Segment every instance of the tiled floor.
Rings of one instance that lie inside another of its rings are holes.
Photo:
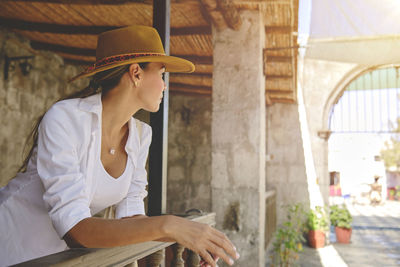
[[[321,249],[313,249],[305,246],[303,253],[300,254],[300,258],[298,264],[303,267],[337,267],[346,266],[350,267],[379,266],[400,266],[400,202],[388,201],[382,206],[357,205],[348,205],[354,219],[353,224],[352,240],[351,244],[340,244],[336,242],[334,233],[331,232],[330,238],[331,244]]]

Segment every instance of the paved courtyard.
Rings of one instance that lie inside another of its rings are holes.
[[[392,201],[388,201],[383,205],[379,206],[359,205],[348,205],[349,209],[353,216],[353,228],[351,244],[340,244],[336,242],[334,233],[331,230],[330,237],[330,245],[320,249],[313,249],[306,246],[300,256],[299,265],[303,267],[340,267],[344,266],[353,267],[376,266],[400,266],[400,202]]]

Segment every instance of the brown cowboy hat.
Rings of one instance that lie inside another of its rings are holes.
[[[99,72],[107,70],[116,67],[128,64],[146,62],[157,62],[164,63],[167,72],[183,72],[188,73],[193,72],[195,68],[192,62],[178,57],[170,56],[166,55],[158,32],[153,27],[134,25],[105,32],[99,35],[98,38],[96,53],[96,62],[78,75],[70,79],[70,82],[80,78],[89,77]]]

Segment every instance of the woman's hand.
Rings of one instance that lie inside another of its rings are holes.
[[[209,267],[212,265],[209,265],[206,261],[205,262],[202,258],[199,264],[200,266],[201,267]],[[215,257],[213,256],[214,259],[216,263],[216,266],[219,266],[217,265],[219,258],[220,257]]]
[[[236,249],[229,239],[223,233],[208,225],[191,221],[175,216],[167,216],[164,228],[167,237],[173,238],[176,242],[200,255],[202,259],[213,267],[215,267],[217,259],[220,258],[230,265],[231,265],[235,262],[231,258],[238,259],[239,255],[236,250]]]

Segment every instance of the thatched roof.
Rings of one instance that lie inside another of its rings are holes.
[[[212,87],[212,79],[213,53],[211,31],[211,23],[219,29],[227,27],[235,29],[241,25],[239,13],[244,9],[261,9],[265,18],[266,42],[264,54],[265,64],[267,103],[280,101],[289,102],[294,100],[296,60],[297,51],[296,46],[296,36],[292,33],[297,31],[297,20],[298,0],[171,0],[171,23],[170,54],[186,58],[194,62],[197,70],[192,74],[170,74],[170,92],[200,95],[211,95]],[[131,24],[152,25],[153,4],[151,0],[84,0],[80,1],[66,0],[8,0],[0,2],[0,24],[31,40],[31,45],[34,49],[52,51],[62,56],[67,63],[83,65],[92,64],[95,60],[96,35],[106,30]]]

